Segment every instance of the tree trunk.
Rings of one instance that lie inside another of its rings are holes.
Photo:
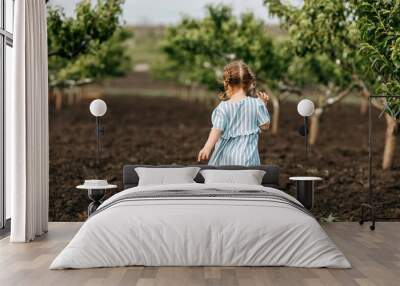
[[[67,94],[67,102],[68,106],[70,106],[74,105],[75,99],[75,92],[73,87],[69,87],[66,91],[65,93]]]
[[[55,107],[56,111],[60,111],[62,107],[62,95],[61,91],[57,88],[58,89],[54,89],[55,103]]]
[[[82,99],[82,89],[81,87],[77,87],[76,92],[76,103],[79,104],[81,103]]]
[[[271,133],[272,134],[274,135],[278,133],[279,124],[280,110],[280,103],[278,97],[277,97],[271,93],[269,93],[273,108],[272,118],[272,122]]]
[[[360,103],[360,111],[361,115],[366,115],[366,114],[368,110],[368,99],[364,97],[362,97]]]
[[[316,143],[319,133],[320,120],[321,116],[323,113],[323,108],[317,107],[319,108],[316,108],[314,113],[311,118],[309,132],[309,143],[310,145],[314,145]]]
[[[331,92],[332,91],[328,89],[326,92],[326,96],[328,97],[322,104],[320,99],[319,101],[319,105],[315,110],[313,115],[311,118],[309,137],[308,141],[310,145],[314,145],[316,142],[318,138],[319,132],[320,119],[324,111],[325,111],[335,104],[339,103],[342,100],[347,96],[348,96],[353,88],[353,85],[350,85],[350,86],[338,93],[336,96],[332,97],[330,96]]]
[[[186,86],[186,91],[184,99],[187,101],[188,101],[192,98],[190,97],[191,91],[191,86]]]
[[[385,142],[383,155],[382,162],[382,169],[385,170],[390,169],[392,166],[395,153],[396,149],[396,137],[398,130],[398,124],[396,120],[392,117],[389,114],[385,113],[386,125]],[[371,94],[363,81],[359,81],[359,84],[362,89],[362,94],[367,102],[368,98]],[[371,101],[373,106],[381,110],[384,108],[384,102],[380,101]]]
[[[385,114],[386,124],[387,124],[385,138],[385,144],[383,156],[382,167],[385,170],[390,169],[392,166],[393,161],[395,153],[396,145],[396,136],[398,128],[398,124],[396,120],[394,118],[387,114]]]

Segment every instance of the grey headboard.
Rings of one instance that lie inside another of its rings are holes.
[[[189,165],[192,166],[199,167],[202,169],[216,169],[233,170],[237,170],[254,169],[267,171],[263,178],[262,183],[263,186],[271,187],[279,189],[279,167],[272,165],[265,165],[245,167],[243,166],[220,166],[198,165]],[[123,168],[123,184],[125,189],[137,186],[139,179],[137,174],[135,170],[136,167],[146,167],[151,168],[160,167],[169,168],[184,167],[180,165],[125,165]],[[195,181],[198,183],[204,183],[204,179],[200,173],[196,176]]]

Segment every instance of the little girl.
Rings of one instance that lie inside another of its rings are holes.
[[[270,120],[266,105],[268,101],[268,95],[262,91],[257,93],[258,98],[254,97],[255,89],[255,77],[247,65],[240,61],[236,61],[225,66],[223,76],[225,93],[220,97],[222,101],[215,109],[212,114],[212,127],[207,141],[198,154],[198,161],[207,160],[210,158],[208,165],[241,165],[245,166],[260,165],[260,161],[258,149],[259,130],[265,130],[269,128]],[[214,148],[211,158],[210,155]]]

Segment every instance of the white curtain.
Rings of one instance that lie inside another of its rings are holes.
[[[16,0],[15,4],[14,33],[14,66],[12,78],[13,91],[6,101],[6,185],[11,191],[11,231],[10,242],[26,242],[30,241],[46,232],[48,228],[48,135],[48,81],[47,58],[47,37],[46,6],[44,0]]]

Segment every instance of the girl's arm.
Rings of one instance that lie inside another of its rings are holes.
[[[213,149],[218,140],[220,139],[222,132],[221,130],[216,128],[212,128],[210,132],[209,136],[204,146],[200,151],[198,155],[198,161],[204,161],[208,160]]]
[[[270,127],[270,123],[269,122],[263,125],[259,126],[260,129],[264,131],[269,129]]]
[[[259,98],[264,102],[265,106],[267,106],[269,101],[269,97],[267,93],[265,92],[257,92],[257,94],[258,98]],[[267,123],[260,126],[259,127],[260,129],[264,131],[269,129],[270,127],[270,122]]]

